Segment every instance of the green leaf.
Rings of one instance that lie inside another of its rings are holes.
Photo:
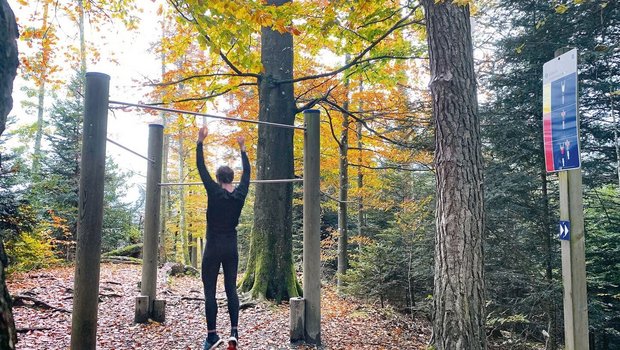
[[[555,7],[555,8],[556,13],[560,14],[564,14],[567,10],[568,12],[568,6],[567,6],[563,4],[560,4]]]

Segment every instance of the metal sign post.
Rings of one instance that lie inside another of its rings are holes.
[[[561,241],[562,261],[562,271],[564,295],[565,350],[589,350],[589,342],[585,260],[585,245],[582,196],[582,181],[580,167],[578,103],[577,84],[577,49],[567,51],[562,49],[557,51],[554,59],[544,64],[543,69],[543,131],[546,169],[549,173],[559,171],[560,207],[559,237]]]

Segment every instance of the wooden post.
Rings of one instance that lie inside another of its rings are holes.
[[[89,72],[86,75],[82,149],[81,156],[77,234],[76,264],[75,268],[72,322],[71,335],[71,349],[78,350],[85,350],[96,349],[97,314],[98,308],[100,268],[101,241],[103,217],[103,207],[107,122],[110,77],[106,74]]]
[[[145,207],[144,232],[143,257],[141,288],[141,295],[149,297],[149,315],[151,315],[153,310],[153,303],[156,299],[157,275],[158,251],[158,243],[160,219],[161,187],[160,188],[162,163],[163,139],[163,126],[160,124],[149,124],[149,130],[148,153],[149,163],[148,161]]]
[[[561,240],[562,264],[562,275],[564,291],[564,306],[565,350],[589,350],[589,342],[588,317],[585,262],[585,245],[582,190],[582,177],[580,168],[559,172],[560,200],[560,220],[570,221],[570,240]],[[569,50],[564,48],[555,51],[555,57],[559,56]],[[577,125],[579,125],[579,119],[577,114]]]
[[[320,310],[320,281],[321,277],[320,264],[320,147],[320,112],[316,110],[306,110],[304,113],[306,129],[304,136],[304,194],[303,237],[303,283],[305,303],[305,333],[304,338],[307,343],[321,345],[320,334],[320,321],[321,317]]]
[[[165,322],[165,312],[166,300],[158,299],[154,300],[152,304],[153,310],[151,318],[155,321],[161,323]]]
[[[295,343],[299,341],[303,341],[305,339],[304,335],[305,329],[304,317],[305,311],[305,302],[304,298],[300,297],[290,298],[290,342]]]
[[[137,296],[135,300],[135,306],[134,323],[147,323],[149,316],[149,296]]]

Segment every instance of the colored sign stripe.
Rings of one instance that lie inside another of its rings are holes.
[[[555,171],[553,149],[552,134],[551,113],[544,113],[543,116],[543,133],[544,141],[545,163],[547,172],[551,172]]]

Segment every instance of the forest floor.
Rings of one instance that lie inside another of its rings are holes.
[[[135,297],[139,295],[138,283],[141,275],[141,265],[109,264],[103,263],[101,267],[97,341],[97,349],[145,349],[188,350],[201,349],[206,332],[201,278],[192,276],[169,277],[160,269],[158,279],[158,298],[166,300],[166,323],[133,324]],[[324,349],[426,349],[431,335],[430,323],[424,318],[413,319],[385,308],[375,307],[347,298],[340,298],[330,287],[324,287],[322,295],[322,340]],[[32,299],[23,306],[14,306],[15,323],[18,330],[18,349],[38,350],[68,349],[70,344],[71,317],[74,267],[58,267],[26,273],[15,273],[9,277],[8,288],[12,295]],[[241,311],[239,323],[240,349],[312,349],[307,346],[297,346],[289,344],[289,303],[277,305],[269,303],[259,303]],[[222,335],[228,335],[229,321],[221,275],[218,281],[218,329]],[[32,303],[33,299],[43,302],[53,309]]]

